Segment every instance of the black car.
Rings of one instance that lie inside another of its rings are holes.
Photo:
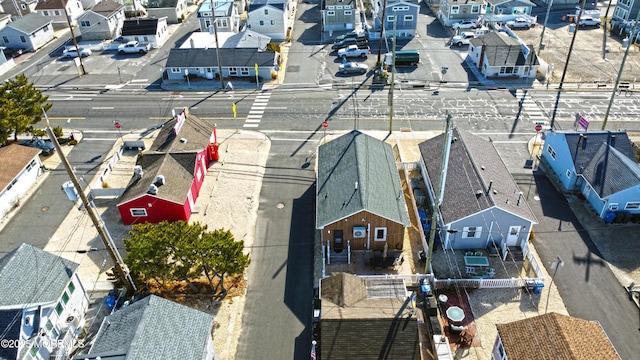
[[[351,45],[368,46],[368,39],[364,38],[347,38],[333,44],[332,49],[335,50],[347,47]]]
[[[334,42],[336,43],[348,38],[357,38],[368,39],[368,33],[365,31],[359,30],[361,31],[355,31],[355,30],[348,33],[341,35],[336,38]]]

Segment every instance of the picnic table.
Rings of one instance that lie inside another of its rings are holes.
[[[464,256],[464,261],[466,266],[489,267],[489,260],[487,256]]]

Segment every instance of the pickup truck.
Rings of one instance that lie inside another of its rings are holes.
[[[351,45],[347,47],[339,50],[338,51],[338,57],[344,58],[357,57],[363,57],[368,56],[366,55],[370,53],[370,47],[360,47],[357,45]]]
[[[146,44],[139,43],[138,41],[129,41],[128,43],[122,44],[118,46],[118,53],[121,54],[139,53],[143,54],[147,53],[150,49],[150,44],[146,43]]]
[[[475,38],[476,38],[476,34],[472,32],[462,32],[452,38],[452,43],[459,47],[463,45],[469,45],[471,40]]]

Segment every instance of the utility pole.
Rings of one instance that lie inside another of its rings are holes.
[[[134,291],[137,290],[132,278],[117,249],[102,222],[99,216],[87,197],[74,172],[62,150],[50,126],[49,120],[43,109],[43,113],[46,121],[46,131],[52,142],[77,192],[83,203],[88,214],[100,236],[106,249],[115,265],[117,271],[117,275],[124,284]]]
[[[215,38],[216,48],[216,54],[219,74],[220,80],[221,89],[224,90],[225,88],[220,54],[220,50],[218,38],[217,22],[216,20],[215,9],[213,0],[210,0],[211,14],[213,29],[214,34]]]
[[[568,67],[572,51],[576,37],[579,27],[579,23],[584,10],[585,4],[586,4],[586,0],[582,0],[580,11],[577,18],[574,29],[574,33],[570,45],[566,60],[565,65],[559,86],[559,89],[563,89],[562,88]]]
[[[69,17],[68,12],[66,8],[66,4],[65,6],[63,6],[65,17],[67,21],[68,26],[70,30],[72,40],[76,50],[76,52],[78,56],[80,67],[80,76],[84,75],[88,74],[87,73],[84,66],[81,53],[76,39],[74,33],[70,18]]]
[[[393,109],[394,92],[395,80],[394,82],[395,74],[395,67],[396,31],[397,15],[394,9],[394,17],[392,45],[392,67],[391,82],[389,92],[389,103],[390,109],[389,134],[392,134],[393,128],[393,119],[394,107]]]
[[[540,38],[539,47],[539,52],[541,52],[543,48],[543,41],[545,32],[547,25],[548,19],[550,12],[550,10],[553,4],[553,0],[551,0],[548,5],[544,23]]]
[[[555,264],[554,270],[547,294],[547,297],[545,309],[545,315],[547,312],[547,310],[549,302],[549,298],[551,290],[551,287],[553,284],[558,268],[562,267],[564,264],[563,260],[558,255],[557,258],[557,262],[551,264],[553,268],[554,264]]]
[[[381,65],[381,56],[382,42],[384,34],[385,26],[385,17],[387,4],[387,0],[384,0],[382,14],[381,24],[381,28],[379,42],[379,47],[377,57],[377,65]],[[379,5],[379,0],[378,3]]]
[[[606,60],[606,50],[607,30],[607,22],[608,14],[613,0],[609,0],[609,1],[605,15],[604,19],[603,30],[603,47],[602,54],[603,60]]]
[[[605,130],[611,108],[621,79],[621,77],[629,51],[633,44],[637,35],[636,31],[640,20],[640,12],[638,12],[634,25],[628,38],[629,42],[622,60],[612,92],[604,118],[601,130]]]
[[[430,271],[432,255],[435,239],[436,231],[437,231],[440,206],[442,201],[446,179],[446,175],[452,136],[452,131],[451,126],[452,118],[450,114],[447,114],[445,126],[443,150],[442,155],[441,162],[439,186],[437,190],[436,199],[433,199],[432,204],[431,222],[425,268],[425,274],[428,274]],[[433,189],[435,194],[437,189]]]

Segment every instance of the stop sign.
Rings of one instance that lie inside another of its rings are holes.
[[[542,125],[538,124],[535,126],[535,131],[540,132],[542,129]]]
[[[325,128],[327,128],[329,124],[328,123],[327,121],[323,121],[322,123],[322,127]]]
[[[120,129],[121,128],[121,124],[117,121],[114,121],[114,125],[116,129]]]

